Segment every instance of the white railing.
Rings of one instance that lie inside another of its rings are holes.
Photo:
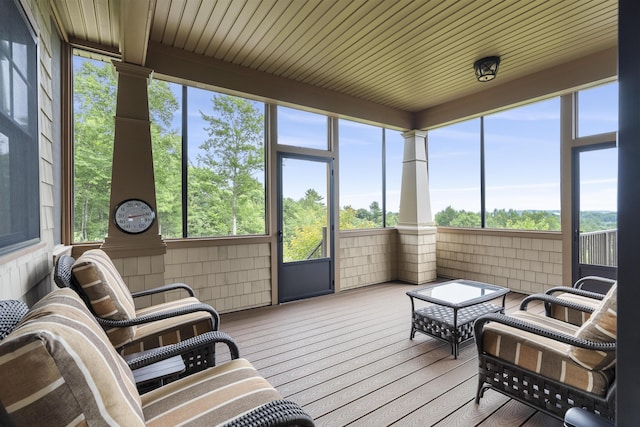
[[[579,246],[580,250],[579,257],[579,263],[584,264],[610,266],[617,267],[617,228],[611,230],[607,230],[583,233],[579,234]]]

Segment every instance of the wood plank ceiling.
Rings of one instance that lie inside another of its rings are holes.
[[[500,84],[617,46],[617,0],[611,0],[321,0],[135,0],[50,0],[66,39],[79,44],[88,44],[118,51],[129,61],[144,64],[145,49],[149,40],[227,62],[409,112],[416,112],[483,91],[487,85]],[[477,83],[472,66],[474,60],[491,55],[499,55],[502,60],[497,80],[490,83]],[[128,49],[141,51],[127,56]]]

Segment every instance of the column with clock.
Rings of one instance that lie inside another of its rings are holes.
[[[108,232],[102,248],[113,257],[129,257],[145,255],[160,255],[166,253],[166,246],[159,233],[159,226],[156,211],[156,201],[147,87],[151,74],[151,69],[114,60],[115,68],[118,74],[118,87],[115,124],[115,133],[110,204],[110,218]]]

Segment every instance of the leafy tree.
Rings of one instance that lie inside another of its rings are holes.
[[[238,218],[242,221],[251,217],[252,210],[255,206],[256,196],[256,179],[252,176],[263,169],[264,162],[263,131],[264,116],[251,101],[237,97],[217,94],[212,97],[213,114],[209,115],[200,111],[201,116],[209,124],[205,129],[210,136],[200,147],[205,153],[198,156],[198,167],[210,168],[220,179],[216,180],[220,191],[226,192],[228,197],[221,197],[220,200],[230,213],[231,224],[229,232],[220,234],[238,234],[239,229],[247,231],[246,225],[238,225]],[[256,212],[261,215],[264,224],[264,208]],[[260,204],[264,206],[264,198]],[[264,225],[260,228],[264,231]]]
[[[84,61],[74,74],[74,241],[84,241],[101,240],[106,236],[108,225],[114,133],[114,121],[116,101],[116,83],[110,64],[101,64],[91,61]]]

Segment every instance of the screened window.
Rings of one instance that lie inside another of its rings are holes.
[[[486,197],[486,227],[534,230],[560,230],[560,102],[559,97],[490,115],[484,118]]]
[[[436,225],[447,226],[534,230],[560,230],[560,106],[559,97],[429,131],[428,137],[430,194]]]
[[[436,225],[462,227],[481,227],[481,205],[480,176],[481,156],[480,131],[480,119],[474,119],[433,130],[428,132],[428,171],[432,211]]]
[[[114,120],[116,104],[116,79],[111,63],[74,55],[73,60],[74,161],[73,216],[73,242],[102,241],[106,235],[108,228],[114,134]]]
[[[402,176],[402,171],[404,148],[404,139],[402,132],[385,129],[385,157],[384,161],[385,167],[385,182],[384,189],[386,220],[385,227],[392,227],[397,225],[400,206],[400,199]]]
[[[382,196],[383,176],[383,145],[384,129],[382,128],[340,119],[339,124],[340,184],[340,229],[356,229],[375,228],[383,226]]]
[[[607,84],[583,90],[578,92],[578,136],[586,136],[610,132],[614,132],[618,130],[618,82]]]
[[[313,113],[287,107],[277,106],[277,122],[278,144],[306,148],[326,150],[329,148],[328,141],[328,117],[324,115]]]
[[[39,210],[39,165],[38,148],[37,59],[36,40],[26,19],[14,1],[5,1],[0,16],[0,255],[30,244],[38,240],[40,231]]]

